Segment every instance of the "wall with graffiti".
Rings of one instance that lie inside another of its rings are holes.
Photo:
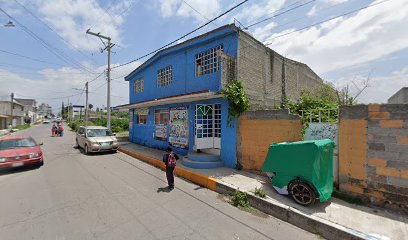
[[[188,112],[187,108],[174,108],[170,110],[169,129],[170,127],[169,143],[173,146],[181,148],[188,148],[188,139],[189,131],[188,124],[189,126],[188,119]]]

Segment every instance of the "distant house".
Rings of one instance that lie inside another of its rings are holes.
[[[39,105],[37,112],[42,118],[52,115],[52,107],[47,104],[43,103]]]
[[[391,104],[408,104],[408,87],[403,87],[388,99],[388,103]]]
[[[13,102],[9,101],[0,101],[0,130],[5,129],[7,129],[9,125],[12,125],[13,127],[24,124],[24,106],[16,101]]]
[[[288,59],[267,47],[247,33],[233,25],[226,25],[171,47],[161,50],[125,77],[129,84],[130,103],[119,107],[125,109],[129,109],[132,117],[130,124],[130,141],[139,144],[161,149],[171,145],[180,155],[199,150],[218,154],[224,165],[230,167],[236,167],[236,130],[235,121],[229,127],[227,123],[229,104],[220,92],[233,80],[241,80],[251,103],[252,110],[263,109],[273,109],[280,105],[282,100],[288,98],[294,100],[298,99],[302,90],[307,89],[315,89],[323,83],[320,77],[305,64]]]
[[[30,119],[32,123],[37,121],[39,119],[39,115],[37,113],[37,107],[36,105],[37,103],[35,99],[27,99],[15,98],[15,100],[24,106],[24,108],[25,116],[30,118]]]

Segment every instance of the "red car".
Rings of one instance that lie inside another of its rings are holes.
[[[0,169],[7,168],[12,168],[24,166],[29,165],[35,165],[39,166],[43,165],[43,154],[39,144],[36,143],[34,139],[29,136],[8,136],[6,137],[0,138]]]

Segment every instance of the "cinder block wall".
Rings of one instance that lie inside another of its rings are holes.
[[[301,91],[307,89],[312,90],[320,86],[323,82],[317,74],[305,64],[285,58],[281,55],[267,47],[246,33],[240,31],[238,37],[237,77],[237,78],[242,81],[251,103],[251,110],[255,110],[272,109],[281,105],[282,93],[282,67],[284,64],[285,72],[285,91],[288,98],[294,101],[298,99]]]
[[[364,105],[348,107],[341,107],[340,112],[339,139],[339,184],[340,191],[347,193],[360,198],[363,200],[385,207],[408,211],[408,104],[385,104],[383,105]]]
[[[237,161],[242,164],[244,170],[251,170],[260,171],[267,154],[270,144],[274,142],[297,141],[302,140],[302,123],[297,115],[288,114],[288,110],[261,110],[257,111],[250,111],[246,112],[238,118],[237,125]]]

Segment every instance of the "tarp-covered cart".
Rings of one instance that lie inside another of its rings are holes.
[[[271,144],[265,161],[261,170],[266,173],[271,177],[273,187],[281,194],[288,194],[298,203],[305,206],[313,204],[318,199],[322,202],[326,201],[331,197],[333,190],[333,157],[334,141],[327,139],[323,140],[318,140],[280,143],[275,143]]]

